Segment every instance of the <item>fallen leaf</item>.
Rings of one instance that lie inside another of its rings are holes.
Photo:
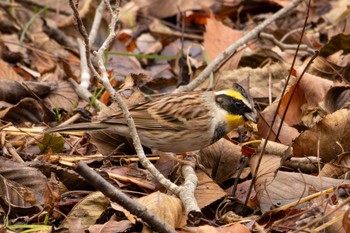
[[[347,132],[350,132],[350,117],[349,110],[343,109],[335,112],[326,116],[312,128],[301,133],[299,137],[297,137],[293,143],[293,155],[297,157],[311,156],[320,157],[323,162],[328,162],[336,158],[340,154],[344,151],[348,151],[350,148],[350,134]]]
[[[298,130],[288,125],[287,123],[283,122],[281,130],[278,139],[276,139],[276,135],[281,121],[280,117],[277,115],[273,126],[272,129],[273,130],[269,140],[278,141],[279,141],[284,144],[287,145],[291,144],[293,140],[299,136],[299,134]],[[261,136],[265,138],[266,138],[276,110],[277,105],[277,101],[276,101],[270,105],[261,112],[261,116],[258,122],[258,131]]]
[[[186,215],[184,212],[182,205],[181,200],[176,197],[172,196],[159,192],[156,192],[144,197],[135,200],[147,208],[147,210],[152,212],[156,215],[163,221],[167,223],[170,226],[174,228],[180,228],[186,224]],[[127,217],[132,223],[135,223],[135,216],[130,214],[128,211],[124,211]]]
[[[345,183],[341,178],[340,180],[331,178],[311,176],[307,174],[278,171],[280,165],[281,159],[279,156],[264,154],[258,171],[255,175],[256,179],[255,188],[260,205],[261,211],[265,212],[270,210],[290,203],[298,200],[303,197],[307,196],[312,192],[324,190]],[[252,172],[255,172],[258,160],[258,156],[253,156],[249,162]],[[305,202],[297,206],[297,208],[301,208],[305,206]]]
[[[205,7],[210,7],[216,2],[212,0],[200,0],[202,1],[195,0],[191,0],[183,1],[179,0],[175,1],[169,0],[133,0],[145,13],[150,15],[156,18],[164,18],[169,17],[175,15],[180,11],[180,12],[184,12],[190,10],[199,10]]]
[[[23,164],[6,159],[0,157],[0,173],[1,179],[0,192],[1,204],[3,208],[8,209],[14,214],[20,213],[27,212],[27,214],[33,214],[38,212],[40,210],[36,207],[46,205],[45,195],[48,191],[47,181],[46,177],[40,172],[34,168],[27,167]]]
[[[201,162],[204,166],[212,169],[212,174],[211,174],[213,178],[218,184],[222,184],[233,175],[236,173],[239,166],[239,163],[242,155],[240,146],[235,144],[224,138],[223,138],[215,143],[199,151]]]
[[[23,80],[13,69],[9,64],[1,59],[0,60],[0,80],[3,79],[19,81],[23,81]]]
[[[206,31],[204,34],[204,40],[203,45],[209,57],[210,61],[214,60],[221,52],[232,44],[236,41],[241,38],[243,34],[242,31],[234,30],[217,20],[213,17],[207,18]],[[219,69],[222,70],[229,70],[236,69],[240,60],[241,56],[243,55],[244,49],[239,49],[229,60],[224,63],[226,64]]]
[[[96,220],[100,217],[103,211],[105,211],[110,202],[101,192],[94,192],[89,194],[73,207],[73,208],[68,214],[64,221],[60,224],[60,228],[67,229],[71,228],[73,226],[71,221],[75,221],[79,220],[80,228],[85,229],[94,224],[95,224]]]

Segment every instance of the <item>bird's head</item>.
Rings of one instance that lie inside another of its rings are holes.
[[[257,122],[257,113],[254,107],[254,104],[252,99],[244,89],[243,87],[236,83],[235,83],[232,88],[216,92],[215,93],[215,101],[219,107],[227,112],[226,119],[232,129],[236,128],[240,125],[247,121]]]

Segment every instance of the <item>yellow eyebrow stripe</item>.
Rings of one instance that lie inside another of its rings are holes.
[[[216,95],[220,94],[224,94],[232,97],[238,99],[242,100],[244,104],[248,106],[250,108],[252,108],[251,104],[249,102],[239,91],[231,89],[227,89],[225,90],[221,90],[223,91],[216,92]]]

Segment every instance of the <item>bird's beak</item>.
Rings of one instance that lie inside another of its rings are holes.
[[[244,113],[244,116],[246,119],[255,123],[257,123],[258,118],[257,115],[258,115],[256,110],[255,109],[251,112]]]

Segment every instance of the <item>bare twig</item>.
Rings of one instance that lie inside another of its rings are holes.
[[[267,39],[271,41],[282,50],[296,50],[298,46],[298,44],[287,44],[280,41],[275,38],[272,34],[264,33],[263,32],[258,35],[262,38]],[[305,51],[309,53],[310,54],[314,54],[314,50],[306,45],[305,44],[301,44],[299,47],[300,52],[301,51]]]
[[[87,89],[88,88],[90,84],[91,76],[89,68],[87,64],[87,58],[83,55],[86,53],[84,44],[81,42],[80,38],[76,39],[78,40],[79,48],[81,56],[81,81],[80,86]],[[98,29],[99,29],[102,18],[103,11],[105,10],[105,2],[101,1],[98,7],[97,7],[92,26],[90,31],[89,38],[89,46],[91,46],[95,40],[97,35]]]
[[[83,99],[87,101],[88,102],[93,101],[93,104],[95,108],[99,110],[106,107],[106,105],[98,100],[95,96],[93,96],[89,90],[85,87],[81,86],[82,85],[77,84],[75,80],[71,78],[68,79],[68,80],[73,86],[75,91],[81,99]],[[94,100],[92,99],[95,98]]]
[[[250,40],[256,38],[263,29],[277,19],[283,16],[289,12],[296,7],[299,3],[304,0],[294,0],[286,7],[281,9],[270,17],[269,17],[251,31],[238,40],[223,51],[203,70],[197,78],[186,86],[182,86],[175,90],[175,92],[180,92],[189,91],[193,90],[206,80],[207,77],[209,77],[210,73],[215,71],[220,65],[224,61],[234,53],[236,52],[238,48],[242,46]]]

